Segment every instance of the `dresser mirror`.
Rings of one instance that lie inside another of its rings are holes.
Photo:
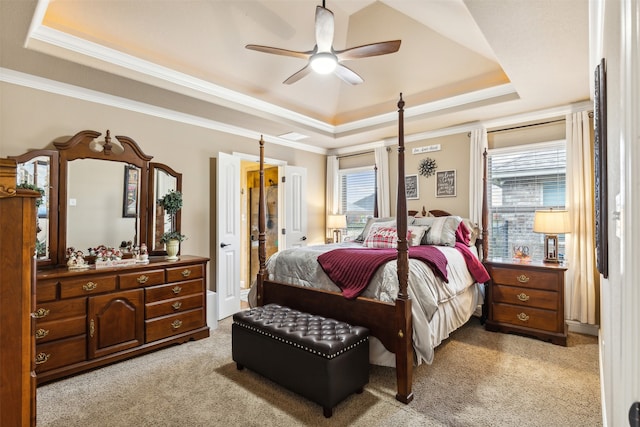
[[[119,248],[123,241],[135,245],[147,244],[150,255],[162,255],[167,254],[159,237],[166,231],[171,231],[172,224],[157,203],[169,190],[181,191],[181,175],[166,165],[150,162],[152,156],[146,155],[132,139],[125,136],[116,136],[112,139],[109,130],[101,140],[102,133],[87,130],[78,133],[69,139],[54,141],[55,150],[36,150],[14,157],[18,163],[18,185],[22,182],[32,183],[45,190],[44,201],[38,212],[38,252],[37,259],[39,265],[65,265],[67,248],[72,247],[83,251],[101,245]],[[179,229],[181,217],[177,214],[175,227]]]
[[[148,246],[153,253],[160,251],[164,251],[164,245],[161,241],[162,234],[179,229],[172,223],[170,215],[166,214],[161,206],[160,201],[165,195],[171,191],[181,191],[182,187],[182,175],[165,165],[157,163],[151,163],[149,173],[149,186],[152,191],[149,192],[150,196],[148,203],[150,208],[149,224],[148,228],[150,234],[149,239],[150,243]],[[178,210],[175,218],[176,224],[180,225],[181,216]]]
[[[54,264],[56,259],[58,210],[58,152],[54,150],[37,150],[13,157],[17,163],[17,184],[32,186],[42,190],[43,196],[37,210],[36,260],[41,264]]]

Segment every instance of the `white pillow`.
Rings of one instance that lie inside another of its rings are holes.
[[[408,233],[409,231],[408,242],[409,246],[417,246],[421,245],[424,238],[430,227],[431,226],[421,226],[411,225],[407,227]]]
[[[456,239],[455,235],[462,218],[458,216],[448,216],[446,217],[434,217],[430,228],[427,235],[427,244],[432,245],[451,246],[451,247],[455,246]]]

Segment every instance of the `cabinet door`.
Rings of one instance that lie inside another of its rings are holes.
[[[96,358],[144,344],[144,293],[142,289],[133,290],[102,295],[89,298],[89,322],[88,326],[89,336],[89,359]]]

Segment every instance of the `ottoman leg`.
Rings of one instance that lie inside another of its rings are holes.
[[[333,408],[324,407],[323,409],[323,413],[326,419],[331,417],[333,412]]]

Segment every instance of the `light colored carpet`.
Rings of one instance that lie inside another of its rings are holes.
[[[248,370],[238,371],[231,357],[231,319],[224,319],[210,338],[176,346],[70,378],[39,387],[37,391],[37,426],[117,426],[396,426],[602,426],[601,415],[597,338],[571,333],[566,348],[529,338],[485,331],[475,317],[438,347],[433,365],[420,365],[414,372],[414,401],[406,405],[395,400],[395,369],[371,366],[369,383],[363,393],[349,397],[335,408],[333,417],[325,420],[321,407],[294,394]]]

